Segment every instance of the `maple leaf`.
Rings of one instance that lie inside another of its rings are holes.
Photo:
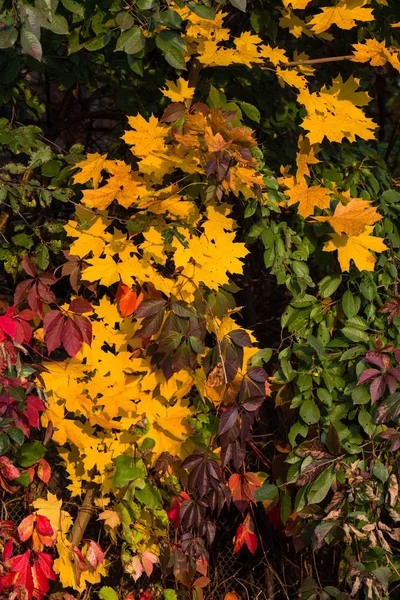
[[[258,544],[257,536],[255,534],[253,528],[253,522],[250,515],[247,515],[243,523],[239,525],[236,533],[233,552],[236,553],[241,549],[244,544],[246,545],[250,552],[254,555]]]
[[[371,119],[367,118],[359,106],[363,106],[369,102],[369,96],[362,92],[355,92],[358,81],[351,77],[343,84],[341,78],[337,78],[329,89],[324,88],[319,92],[311,93],[307,90],[301,91],[297,100],[306,107],[308,114],[300,125],[309,132],[308,137],[311,144],[320,143],[326,137],[331,141],[341,142],[345,137],[353,143],[358,135],[361,139],[374,139],[373,131],[377,126]]]
[[[284,49],[277,47],[272,48],[269,44],[266,44],[261,47],[260,55],[268,61],[272,63],[275,67],[280,64],[284,64],[289,62],[289,60]]]
[[[360,63],[370,62],[371,66],[375,67],[384,65],[388,62],[395,68],[400,71],[400,62],[398,56],[398,50],[389,48],[387,47],[385,42],[380,42],[375,39],[367,39],[364,44],[358,44],[352,45],[355,51],[352,60],[356,62],[362,62]]]
[[[350,267],[350,260],[353,260],[355,264],[360,271],[364,270],[373,271],[375,265],[376,259],[370,251],[381,252],[387,250],[387,246],[382,239],[371,236],[373,230],[373,226],[367,226],[363,232],[356,236],[349,236],[345,234],[334,234],[331,238],[325,245],[323,251],[338,251],[338,259],[342,271],[349,271]]]
[[[304,176],[310,176],[309,165],[318,164],[320,161],[316,158],[316,154],[320,151],[320,146],[317,144],[311,145],[309,138],[300,136],[298,142],[298,147],[299,149],[296,158],[297,171],[296,176],[297,182],[300,182]]]
[[[332,191],[318,186],[307,187],[308,186],[304,179],[292,187],[286,192],[290,199],[287,205],[291,206],[298,203],[298,213],[304,218],[306,218],[313,214],[315,207],[322,209],[329,208],[330,204]]]
[[[308,83],[306,79],[296,70],[292,69],[282,69],[281,67],[277,67],[276,72],[280,82],[282,84],[286,83],[287,85],[296,87],[297,89],[302,90],[306,88]]]
[[[167,80],[165,83],[168,89],[161,89],[160,91],[173,102],[182,102],[193,97],[195,91],[195,87],[189,87],[189,83],[181,77],[175,82]]]
[[[313,220],[317,220],[321,222],[328,222],[337,234],[345,234],[349,236],[355,236],[361,233],[366,225],[372,225],[384,217],[378,214],[376,208],[370,205],[368,201],[357,198],[353,198],[348,204],[344,205],[340,202],[336,206],[334,214],[330,216],[322,216],[314,217]]]
[[[364,21],[362,22],[372,21],[374,18],[372,9],[368,8],[363,8],[368,2],[368,0],[341,0],[336,6],[323,8],[319,14],[313,17],[310,24],[314,33],[319,34],[329,29],[334,24],[340,28],[347,30],[351,29],[356,26],[356,21]]]
[[[87,158],[83,161],[76,163],[73,167],[81,169],[81,172],[74,175],[74,182],[83,184],[92,179],[94,188],[97,188],[102,179],[101,171],[106,168],[107,164],[113,162],[107,160],[107,154],[102,155],[97,152],[92,154],[88,153]]]
[[[306,8],[311,1],[312,0],[282,0],[283,4],[286,8],[290,5],[295,10],[302,10]]]
[[[160,125],[157,118],[151,115],[148,121],[139,114],[134,117],[128,117],[128,122],[133,131],[126,131],[122,137],[128,145],[132,146],[132,152],[137,156],[141,158],[146,157],[152,153],[158,151],[165,151],[165,138],[168,132],[168,128],[162,124]]]
[[[116,511],[108,509],[99,514],[98,519],[99,520],[103,520],[105,525],[106,525],[112,528],[112,529],[115,528],[121,524],[121,520],[119,515]]]

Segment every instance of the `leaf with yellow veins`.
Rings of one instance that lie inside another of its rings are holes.
[[[386,46],[385,42],[379,42],[375,39],[367,39],[364,44],[354,44],[353,47],[355,51],[352,60],[356,62],[362,62],[360,63],[370,62],[371,66],[376,67],[385,65],[388,61],[395,69],[400,70],[400,62],[398,58],[398,50],[389,48]]]
[[[302,10],[306,8],[311,1],[312,0],[281,0],[283,1],[283,5],[287,8],[288,8],[290,4],[292,8],[296,10]]]
[[[308,114],[300,125],[309,132],[307,136],[312,144],[321,142],[325,136],[331,141],[341,142],[345,138],[352,142],[358,137],[367,140],[375,138],[373,132],[377,126],[372,120],[365,116],[364,112],[359,107],[369,102],[370,98],[365,92],[356,92],[358,81],[352,77],[341,85],[341,78],[335,79],[332,86],[328,89],[324,88],[319,92],[311,93],[307,89],[300,92],[298,96],[298,102],[305,105]]]
[[[91,252],[95,258],[100,255],[108,242],[112,241],[112,235],[104,230],[111,224],[111,220],[101,216],[92,216],[92,219],[88,228],[81,231],[78,229],[79,225],[76,221],[70,221],[63,227],[69,237],[78,238],[70,245],[70,254],[83,258]]]
[[[167,80],[165,83],[167,85],[167,89],[161,89],[162,94],[167,97],[173,102],[182,102],[193,97],[195,91],[195,87],[189,87],[189,83],[181,77],[175,82]]]
[[[286,51],[281,48],[277,47],[273,48],[268,44],[262,46],[260,54],[262,57],[270,62],[275,66],[282,64],[288,63],[290,61],[286,55]]]
[[[355,236],[361,233],[366,225],[372,225],[384,217],[378,214],[376,208],[370,205],[368,201],[357,198],[354,198],[344,206],[340,201],[336,206],[334,214],[330,216],[322,216],[314,217],[314,219],[323,222],[328,222],[332,227],[336,233],[341,234],[343,233],[349,236]]]
[[[261,38],[257,35],[254,35],[249,32],[243,32],[239,37],[234,40],[238,57],[241,63],[246,65],[250,67],[254,63],[259,63],[263,61],[262,57],[259,52],[259,47],[262,42]]]
[[[387,246],[381,238],[370,236],[373,230],[373,226],[368,226],[362,233],[356,236],[348,236],[345,234],[334,234],[328,242],[324,246],[323,250],[329,252],[338,250],[338,258],[340,265],[342,271],[349,271],[350,267],[350,262],[352,259],[359,270],[373,271],[376,263],[376,258],[370,251],[374,251],[379,253],[387,250]]]
[[[95,258],[88,261],[89,266],[82,273],[82,277],[86,280],[91,282],[98,281],[103,285],[108,287],[120,280],[120,275],[117,263],[113,259],[110,255],[103,258]],[[124,281],[124,283],[130,283],[130,281]]]
[[[165,139],[168,134],[168,128],[164,124],[160,124],[157,118],[151,115],[148,121],[139,114],[134,117],[128,117],[128,122],[132,129],[125,132],[122,137],[128,145],[132,146],[131,150],[133,154],[141,158],[145,158],[153,152],[165,151]]]
[[[154,227],[150,227],[149,231],[143,233],[145,240],[140,246],[140,248],[143,252],[143,257],[147,260],[153,259],[156,263],[164,265],[167,258],[166,251],[168,248],[163,237],[160,231]]]
[[[278,66],[276,70],[277,75],[281,84],[281,85],[286,83],[287,85],[295,87],[299,90],[304,90],[307,86],[307,80],[300,74],[296,70],[292,69],[283,69]]]
[[[290,200],[287,204],[290,206],[298,203],[297,211],[304,219],[314,214],[315,207],[322,209],[329,208],[330,204],[332,191],[318,186],[308,187],[304,179],[302,181],[287,191],[285,193],[289,196]]]
[[[121,520],[118,513],[117,512],[110,509],[107,509],[102,512],[98,515],[98,520],[103,520],[104,524],[112,528],[118,527],[121,523]]]
[[[299,136],[298,145],[298,152],[296,156],[296,161],[297,169],[296,178],[299,183],[305,176],[310,176],[309,165],[318,164],[320,161],[316,158],[316,154],[320,151],[320,146],[316,144],[311,145],[308,137]]]
[[[85,183],[91,179],[93,180],[93,187],[97,188],[102,179],[101,171],[106,168],[108,164],[113,163],[113,161],[109,161],[106,154],[102,155],[96,152],[92,154],[87,154],[86,160],[76,163],[74,166],[82,170],[80,173],[75,174],[73,178],[75,183]]]
[[[349,30],[356,26],[356,21],[368,22],[374,20],[373,12],[371,8],[362,8],[369,3],[367,0],[342,0],[334,6],[323,8],[319,14],[315,15],[309,24],[312,28],[313,33],[319,34],[328,30],[333,25],[345,30]]]

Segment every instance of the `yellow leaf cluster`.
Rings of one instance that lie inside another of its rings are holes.
[[[319,34],[328,30],[333,24],[341,29],[348,30],[356,26],[356,21],[367,22],[374,20],[373,13],[371,8],[365,8],[365,5],[369,4],[369,0],[341,0],[334,6],[326,7],[321,9],[321,13],[314,16],[310,23],[313,32]]]
[[[380,42],[375,39],[367,39],[365,42],[353,45],[354,49],[353,61],[363,63],[369,62],[372,66],[376,67],[385,65],[388,61],[396,70],[400,71],[400,62],[398,56],[398,50],[394,48],[388,48],[385,42]]]

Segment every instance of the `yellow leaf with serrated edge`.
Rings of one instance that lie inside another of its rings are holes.
[[[305,105],[308,114],[301,123],[302,127],[309,132],[307,136],[312,144],[321,142],[325,136],[331,141],[341,142],[345,138],[352,142],[358,137],[367,140],[375,138],[373,132],[377,126],[372,120],[368,118],[358,106],[364,106],[369,100],[369,96],[365,93],[356,91],[358,80],[351,78],[341,85],[341,79],[337,78],[329,89],[324,88],[319,92],[311,93],[307,90],[302,90],[298,96],[298,102]]]
[[[47,491],[47,498],[39,498],[33,501],[33,505],[39,515],[45,516],[48,518],[53,529],[58,534],[66,534],[72,525],[73,521],[68,512],[62,510],[62,499],[58,500],[56,495],[55,495]]]
[[[311,0],[283,0],[283,5],[287,8],[290,4],[293,9],[302,10],[306,8],[309,3],[310,5]]]
[[[132,153],[141,158],[149,156],[152,152],[165,150],[165,138],[168,133],[168,129],[164,124],[160,124],[157,118],[151,115],[148,121],[139,114],[134,117],[128,117],[128,122],[132,130],[127,130],[122,137],[128,145],[132,146]]]
[[[173,102],[182,102],[193,97],[195,91],[195,87],[189,87],[189,82],[181,77],[175,82],[167,80],[165,83],[168,89],[161,89],[162,94],[167,97]]]
[[[277,47],[273,48],[269,45],[263,45],[260,52],[261,56],[270,62],[275,66],[281,63],[282,64],[290,62],[286,55],[286,51],[281,48]]]
[[[278,77],[281,84],[285,83],[291,86],[295,87],[300,90],[304,90],[307,86],[307,80],[300,74],[296,70],[292,69],[284,69],[277,67],[276,73]]]
[[[290,199],[288,205],[290,206],[298,203],[297,211],[304,219],[314,214],[315,207],[322,209],[329,208],[330,204],[332,191],[318,186],[308,187],[304,179],[286,192]]]
[[[387,250],[387,246],[381,238],[373,237],[371,234],[373,230],[373,226],[368,226],[362,233],[356,236],[348,236],[345,234],[334,234],[331,238],[325,245],[323,251],[338,251],[338,259],[342,271],[349,271],[350,267],[350,261],[353,260],[356,266],[360,271],[364,270],[373,271],[375,266],[376,258],[370,251],[374,251],[379,253]]]
[[[290,10],[286,11],[282,10],[281,12],[282,16],[279,21],[280,27],[288,29],[290,34],[297,38],[299,38],[304,34],[309,37],[314,37],[312,32],[307,25],[306,22],[296,15]]]
[[[342,0],[334,6],[323,8],[320,13],[313,17],[309,24],[312,28],[312,31],[317,34],[327,31],[333,25],[345,30],[349,30],[356,26],[356,21],[368,22],[374,19],[372,8],[362,8],[369,3],[368,0]]]
[[[320,151],[320,146],[317,144],[311,145],[310,140],[306,137],[300,136],[298,142],[298,152],[296,156],[296,163],[297,167],[296,178],[299,183],[304,176],[310,176],[309,165],[318,164],[320,161],[316,158],[316,154]]]
[[[80,168],[81,172],[74,175],[73,179],[75,183],[85,183],[91,179],[93,180],[93,187],[97,188],[102,178],[101,171],[106,168],[107,163],[113,163],[107,160],[107,154],[102,155],[96,152],[92,154],[87,154],[86,160],[77,163],[73,166]]]
[[[92,214],[92,218],[89,222],[89,228],[80,231],[78,228],[79,224],[75,221],[69,221],[63,228],[69,237],[76,238],[70,246],[70,254],[83,258],[92,252],[93,256],[97,257],[101,254],[105,247],[107,242],[112,241],[112,235],[104,230],[111,224],[111,220],[101,216],[97,216]]]
[[[384,41],[380,42],[374,39],[368,39],[362,44],[354,44],[353,47],[355,51],[352,60],[356,62],[362,62],[360,63],[370,62],[371,66],[375,67],[384,65],[388,62],[395,68],[400,71],[400,62],[398,56],[398,49],[387,47]]]
[[[314,219],[323,222],[328,222],[332,227],[336,233],[341,234],[343,233],[349,236],[354,236],[360,234],[366,225],[372,225],[384,217],[378,214],[376,208],[370,205],[368,201],[357,198],[353,198],[350,202],[345,205],[339,202],[335,209],[334,215],[328,216],[324,216],[314,217]]]

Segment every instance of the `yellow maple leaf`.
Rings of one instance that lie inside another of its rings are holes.
[[[106,168],[107,164],[113,162],[107,160],[107,154],[102,155],[96,152],[92,154],[87,154],[87,158],[83,161],[77,163],[73,166],[82,169],[80,173],[75,174],[73,178],[75,183],[85,183],[91,179],[93,180],[93,187],[97,188],[102,178],[101,171]]]
[[[384,217],[378,214],[376,208],[370,205],[368,201],[357,198],[354,198],[345,205],[340,202],[336,206],[334,214],[330,216],[325,216],[313,217],[316,220],[329,223],[337,234],[343,233],[349,236],[355,236],[361,233],[365,226],[373,224]]]
[[[297,212],[304,218],[306,218],[313,214],[315,207],[319,207],[321,209],[329,208],[330,204],[332,191],[321,187],[322,186],[316,186],[308,187],[308,186],[304,179],[299,183],[298,183],[287,191],[286,192],[290,199],[288,203],[289,206],[299,203],[298,204]]]
[[[270,62],[275,66],[282,64],[288,63],[290,61],[286,55],[286,51],[281,48],[277,47],[273,48],[268,44],[261,47],[260,55]]]
[[[277,66],[276,73],[277,75],[281,84],[281,85],[285,83],[289,85],[289,86],[293,86],[300,90],[306,89],[308,83],[304,76],[302,75],[294,69],[283,69]]]
[[[320,10],[322,12],[314,16],[310,23],[313,32],[319,34],[327,30],[334,24],[340,28],[347,30],[351,29],[356,26],[356,21],[368,22],[374,20],[373,11],[369,8],[363,8],[368,2],[368,0],[342,0],[333,7],[326,7]]]
[[[353,47],[355,51],[352,60],[356,62],[362,62],[360,63],[370,62],[371,66],[383,66],[388,62],[395,68],[400,71],[400,62],[398,58],[398,50],[389,48],[387,47],[385,42],[379,42],[375,39],[367,39],[364,44],[354,44]]]
[[[299,38],[304,34],[309,37],[313,37],[313,34],[307,25],[306,22],[296,15],[290,10],[285,11],[283,9],[281,12],[282,16],[279,21],[280,28],[284,28],[289,29],[290,34],[297,38]]]
[[[62,499],[58,500],[56,495],[49,492],[47,492],[47,498],[39,498],[33,501],[33,505],[39,515],[45,516],[48,518],[53,529],[58,535],[67,533],[72,525],[73,521],[71,517],[67,511],[62,510]]]
[[[322,88],[320,92],[311,93],[307,90],[302,90],[298,96],[298,101],[305,106],[308,114],[300,125],[309,132],[307,136],[312,144],[321,142],[325,136],[331,141],[341,142],[345,138],[352,142],[358,137],[367,140],[375,138],[373,132],[377,126],[370,118],[366,117],[364,113],[359,107],[369,101],[369,96],[363,92],[355,92],[356,80],[352,78],[341,86],[338,78],[329,89]]]
[[[356,266],[360,271],[364,270],[373,271],[375,266],[376,258],[370,251],[381,252],[387,250],[387,246],[381,238],[373,237],[371,234],[373,230],[373,226],[367,226],[363,232],[356,236],[349,236],[345,234],[334,234],[331,238],[325,245],[323,251],[338,251],[338,258],[340,265],[342,271],[349,271],[350,267],[350,261],[353,260]]]
[[[98,520],[103,520],[105,525],[110,526],[108,527],[114,528],[118,526],[121,522],[119,515],[117,512],[109,509],[107,509],[102,512],[98,515]]]
[[[78,238],[70,245],[70,253],[84,259],[91,251],[93,256],[97,257],[101,254],[105,247],[107,242],[112,241],[112,235],[104,230],[111,224],[111,220],[104,217],[91,214],[91,218],[89,227],[83,230],[79,230],[79,224],[75,221],[70,221],[63,227],[69,237]]]
[[[160,124],[157,118],[151,115],[148,121],[139,114],[134,117],[128,117],[128,122],[132,129],[125,132],[122,137],[128,145],[132,146],[131,151],[137,156],[141,158],[145,158],[153,152],[165,151],[165,139],[168,134],[168,128],[164,124]]]
[[[173,102],[182,102],[193,97],[195,91],[195,87],[189,87],[189,82],[181,77],[175,82],[167,80],[165,83],[167,85],[167,89],[161,89],[160,91]]]
[[[283,0],[283,5],[287,8],[290,4],[293,9],[298,10],[302,10],[306,8],[307,6],[311,1],[312,0]]]
[[[300,136],[298,142],[298,147],[299,149],[296,158],[297,171],[296,178],[299,183],[304,176],[310,176],[309,165],[318,164],[320,161],[316,158],[316,154],[320,151],[320,146],[316,144],[311,145],[308,137]]]

